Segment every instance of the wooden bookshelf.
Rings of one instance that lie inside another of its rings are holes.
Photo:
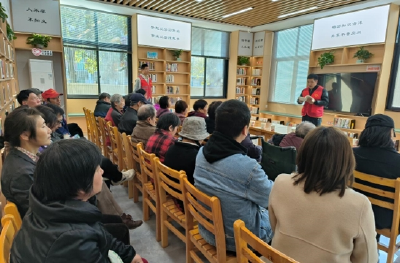
[[[145,63],[149,65],[149,72],[152,77],[153,87],[153,98],[160,96],[169,96],[171,99],[171,108],[174,108],[174,105],[177,100],[183,100],[190,105],[191,57],[191,51],[183,51],[180,57],[181,60],[176,60],[175,61],[170,49],[145,46],[137,46],[137,54],[138,60],[137,77],[140,73],[140,66]],[[153,54],[157,53],[156,58],[148,58],[148,52],[153,52]]]

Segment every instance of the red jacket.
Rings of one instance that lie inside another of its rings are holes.
[[[302,110],[302,116],[307,116],[315,118],[320,118],[323,116],[324,108],[325,105],[322,105],[310,104],[306,102],[305,101]],[[314,98],[316,102],[321,100],[322,96],[324,92],[324,88],[322,86],[318,86],[316,90],[312,93],[311,97]],[[310,95],[310,90],[308,87],[304,89],[303,90],[301,94],[302,97],[307,97],[305,96]]]
[[[139,74],[139,78],[141,82],[141,88],[145,90],[146,92],[145,96],[146,98],[147,99],[152,98],[152,83],[151,76],[149,76],[149,82],[148,82],[140,75]]]

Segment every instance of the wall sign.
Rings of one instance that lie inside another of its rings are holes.
[[[379,65],[369,65],[366,67],[366,71],[373,72],[379,72],[381,70],[381,66]]]
[[[11,0],[12,7],[13,27],[14,31],[20,32],[37,33],[50,35],[61,36],[61,27],[59,7],[59,1],[47,0]]]
[[[160,18],[141,15],[137,15],[137,23],[138,45],[154,46],[159,47],[177,49],[187,50],[191,50],[191,23],[176,21]]]
[[[239,31],[239,36],[238,55],[239,56],[252,56],[253,50],[253,33]]]
[[[32,51],[33,55],[36,56],[40,56],[42,54],[42,50],[38,48],[33,48]]]
[[[253,52],[253,56],[263,56],[264,50],[265,33],[263,30],[262,32],[258,32],[254,34],[254,39]]]
[[[318,19],[314,21],[313,37],[312,44],[312,50],[331,48],[336,47],[358,45],[376,43],[383,43],[386,39],[386,30],[388,21],[389,5],[377,7],[363,10],[344,14]]]

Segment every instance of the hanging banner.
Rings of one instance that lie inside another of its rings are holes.
[[[253,46],[253,33],[239,31],[239,36],[238,55],[239,56],[252,56]]]
[[[264,54],[264,49],[265,33],[263,30],[262,32],[258,32],[254,34],[254,35],[253,54],[251,55],[256,56],[263,56]]]

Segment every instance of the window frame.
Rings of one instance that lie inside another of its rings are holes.
[[[85,50],[91,50],[96,52],[97,72],[98,95],[91,95],[87,94],[77,95],[72,95],[68,94],[68,86],[67,79],[65,78],[67,90],[66,95],[68,99],[98,99],[98,97],[101,93],[101,85],[100,64],[100,60],[99,55],[100,51],[122,53],[127,53],[128,79],[128,94],[133,91],[133,85],[132,56],[132,42],[131,17],[129,16],[107,12],[78,7],[66,5],[61,5],[61,7],[65,7],[84,10],[89,10],[94,12],[95,37],[95,41],[84,40],[80,40],[62,37],[63,45],[63,50],[65,47],[69,48],[73,48]],[[128,44],[126,45],[109,43],[99,42],[97,15],[99,13],[103,13],[105,14],[122,16],[127,18],[128,32],[127,38]],[[63,55],[64,70],[64,74],[66,74],[65,59],[65,51]]]
[[[396,86],[397,75],[400,69],[399,61],[400,57],[400,19],[399,17],[398,23],[398,27],[396,36],[396,40],[393,58],[392,63],[392,67],[390,77],[389,87],[388,92],[386,104],[386,109],[392,111],[396,112],[400,112],[400,107],[395,107],[393,106],[394,98],[394,93],[396,88],[395,84]],[[400,78],[398,81],[400,82]],[[400,89],[400,85],[398,88]]]
[[[296,94],[296,86],[299,69],[299,63],[302,61],[308,61],[308,69],[309,65],[310,53],[307,55],[296,55],[299,51],[300,28],[306,26],[310,26],[314,24],[309,24],[307,25],[303,25],[295,27],[285,29],[275,32],[275,34],[280,33],[278,32],[292,29],[297,28],[298,32],[297,31],[296,44],[295,55],[281,58],[276,58],[278,46],[277,43],[278,39],[275,35],[274,39],[273,52],[272,54],[273,56],[271,60],[271,76],[269,85],[270,87],[270,91],[268,95],[268,102],[275,103],[293,105],[297,105],[296,98],[301,94]],[[275,94],[277,74],[277,70],[278,62],[294,62],[293,69],[292,82],[290,93],[290,101],[288,102],[277,101],[272,99]],[[310,46],[310,51],[311,53],[311,44]],[[306,86],[304,84],[304,89]]]

